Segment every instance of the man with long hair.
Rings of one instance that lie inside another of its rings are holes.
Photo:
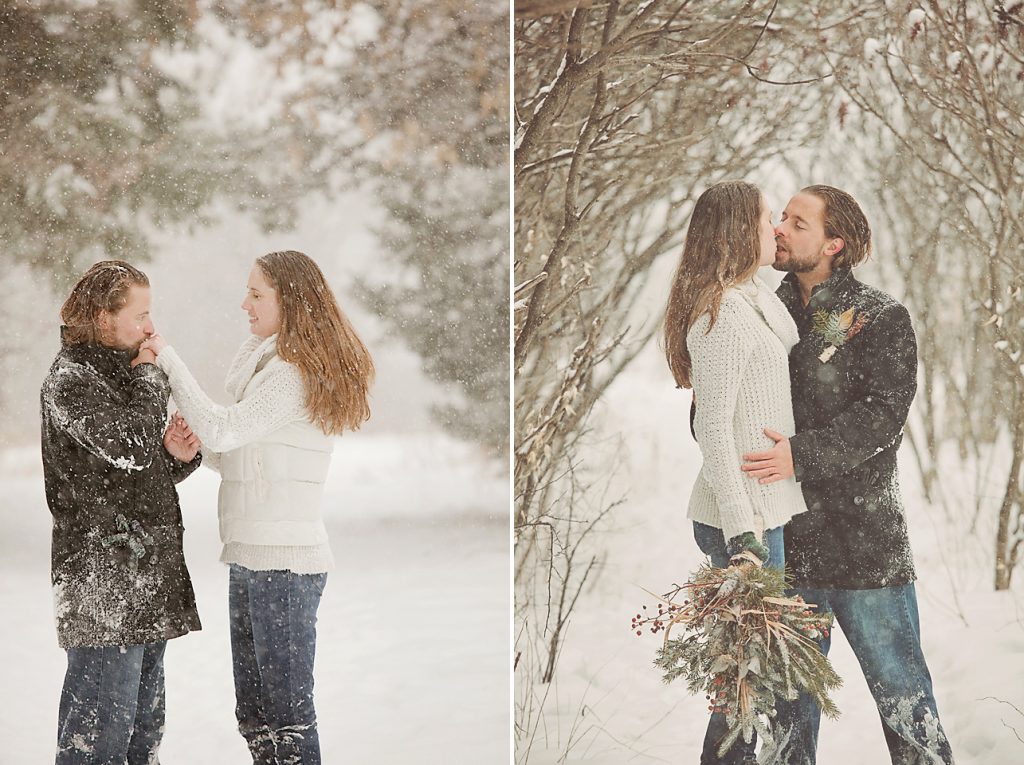
[[[155,764],[164,726],[164,652],[167,640],[201,628],[182,548],[182,521],[175,484],[193,472],[200,462],[199,441],[180,420],[165,429],[170,385],[151,352],[139,348],[155,332],[150,315],[149,280],[141,271],[122,261],[102,261],[92,266],[80,279],[61,308],[61,349],[41,387],[42,451],[46,497],[53,519],[51,569],[59,645],[67,651],[68,664],[59,708],[57,765],[96,763]]]
[[[796,433],[792,438],[773,437],[777,445],[767,451],[745,455],[747,475],[765,485],[796,475],[809,511],[794,517],[785,530],[786,557],[796,591],[808,602],[833,612],[859,661],[881,717],[885,739],[893,763],[953,763],[951,747],[943,731],[921,645],[913,561],[897,476],[897,452],[916,387],[917,347],[908,309],[890,296],[855,279],[851,270],[871,254],[871,232],[864,213],[851,195],[831,186],[807,186],[789,201],[776,232],[777,246],[775,269],[788,272],[777,292],[798,326],[800,340],[790,353],[790,372]],[[804,694],[796,701],[778,704],[774,757],[761,760],[794,765],[814,765],[821,710]],[[823,653],[829,652],[828,637],[820,641]]]

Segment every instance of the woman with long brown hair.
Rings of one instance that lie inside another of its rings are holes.
[[[204,462],[220,472],[219,519],[223,549],[221,560],[230,565],[229,611],[238,725],[256,764],[321,763],[312,688],[316,614],[327,576],[334,563],[322,517],[321,498],[335,435],[358,428],[369,417],[368,392],[374,373],[371,357],[341,309],[317,264],[303,253],[283,250],[258,258],[250,273],[242,308],[249,314],[251,334],[230,364],[225,386],[236,403],[221,407],[206,395],[175,351],[157,334],[142,345],[157,354],[157,364],[168,376],[173,397],[185,421],[203,443]]]
[[[668,303],[664,327],[666,359],[678,386],[693,389],[696,405],[693,428],[704,461],[690,496],[688,511],[698,546],[718,568],[755,557],[763,563],[780,568],[784,565],[783,525],[794,515],[807,509],[794,478],[766,484],[751,480],[742,474],[743,455],[771,446],[775,438],[793,436],[795,429],[790,392],[788,353],[799,340],[797,329],[786,308],[757,274],[759,268],[773,264],[777,247],[769,209],[758,187],[742,181],[725,181],[708,188],[696,201]],[[724,714],[714,713],[708,725],[700,765],[753,763],[755,742],[738,742],[720,758],[716,750],[727,729]]]

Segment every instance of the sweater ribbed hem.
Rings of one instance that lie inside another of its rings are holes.
[[[219,561],[228,564],[236,564],[252,570],[285,570],[300,574],[326,573],[334,570],[335,562],[328,544],[305,546],[252,545],[234,542],[225,545]]]

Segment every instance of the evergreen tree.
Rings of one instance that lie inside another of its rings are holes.
[[[135,259],[145,256],[146,241],[139,224],[144,215],[157,221],[191,215],[211,194],[211,181],[190,149],[203,141],[187,124],[195,115],[195,99],[189,88],[154,65],[154,54],[161,48],[186,41],[195,18],[193,3],[173,1],[85,6],[59,0],[8,3],[0,14],[0,155],[0,232],[7,256],[52,273],[58,280],[73,275],[81,261],[107,255]]]
[[[80,6],[70,0],[15,0],[0,11],[0,233],[7,256],[50,274],[63,290],[84,264],[106,256],[140,261],[148,255],[147,230],[172,222],[204,223],[214,200],[228,201],[256,215],[267,228],[290,226],[303,199],[315,191],[349,189],[360,183],[376,191],[389,219],[378,232],[398,277],[385,284],[363,284],[362,296],[424,360],[429,375],[459,392],[438,414],[451,429],[501,454],[508,445],[508,171],[507,167],[508,7],[454,0],[431,3],[394,0],[373,4],[328,2],[152,0]],[[183,52],[204,53],[204,24],[219,20],[230,35],[244,34],[249,44],[278,63],[273,115],[265,125],[250,125],[242,114],[228,125],[214,124],[203,112],[200,96],[181,63]]]
[[[508,406],[509,288],[508,245],[508,9],[458,0],[424,5],[404,0],[381,5],[384,20],[380,35],[367,51],[371,66],[354,70],[347,79],[364,108],[362,122],[377,139],[378,156],[371,161],[378,196],[391,215],[380,235],[401,276],[385,285],[366,285],[364,296],[424,359],[426,372],[439,382],[457,385],[462,397],[437,412],[450,429],[502,455],[507,453],[509,422]]]
[[[333,189],[358,185],[374,190],[388,216],[377,232],[397,275],[385,283],[363,283],[361,295],[423,359],[426,372],[435,380],[458,390],[457,398],[437,412],[445,426],[499,454],[507,453],[509,423],[508,128],[508,6],[459,0],[386,0],[372,4],[315,0],[298,5],[284,0],[267,0],[257,13],[246,13],[244,0],[220,0],[215,7],[221,18],[241,20],[254,44],[277,52],[282,68],[295,65],[315,87],[302,89],[289,104],[289,125],[307,131],[319,141],[313,164]]]
[[[204,121],[194,87],[172,69],[173,53],[193,48],[200,42],[195,31],[200,12],[195,0],[156,0],[84,5],[66,0],[13,1],[0,8],[0,214],[0,235],[6,257],[46,272],[62,288],[88,263],[106,256],[140,261],[149,255],[148,229],[176,221],[202,222],[205,208],[215,197],[232,196],[244,207],[257,210],[268,225],[290,221],[296,185],[279,170],[264,170],[255,162],[279,137],[273,134],[224,133]]]

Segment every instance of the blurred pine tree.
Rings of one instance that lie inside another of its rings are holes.
[[[59,284],[72,277],[81,263],[104,256],[140,259],[147,255],[147,241],[140,224],[147,217],[157,222],[192,217],[209,198],[215,185],[195,147],[203,143],[201,131],[189,124],[196,114],[195,96],[187,86],[153,64],[154,50],[187,42],[196,17],[195,3],[175,0],[82,7],[69,2],[8,2],[0,13],[0,172],[0,232],[5,256],[49,272]]]

